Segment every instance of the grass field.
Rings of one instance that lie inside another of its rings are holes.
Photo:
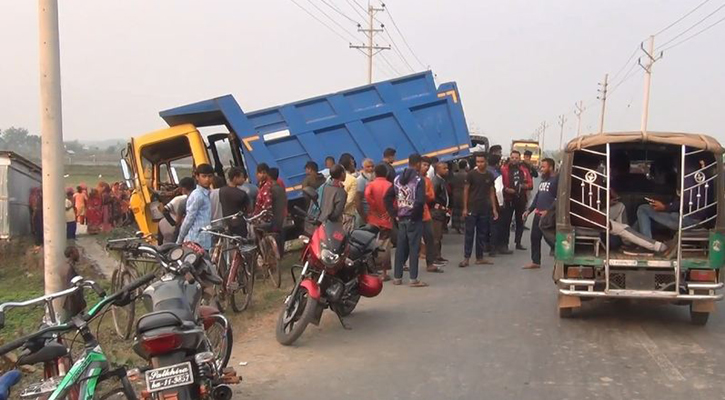
[[[72,187],[74,188],[81,183],[85,183],[89,187],[95,187],[99,181],[104,181],[110,184],[114,182],[122,180],[121,170],[119,165],[65,165],[65,187]]]

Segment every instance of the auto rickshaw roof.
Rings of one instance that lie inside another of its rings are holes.
[[[566,151],[571,152],[587,148],[590,148],[609,143],[654,143],[674,145],[685,145],[689,147],[710,151],[717,154],[722,154],[724,150],[720,143],[715,139],[710,136],[702,134],[667,132],[650,132],[635,131],[631,132],[625,132],[607,133],[587,135],[581,136],[572,140],[567,144]]]

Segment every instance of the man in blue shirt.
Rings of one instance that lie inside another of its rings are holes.
[[[549,157],[542,160],[540,168],[541,172],[541,181],[537,192],[528,210],[524,212],[523,216],[524,222],[530,213],[534,212],[534,217],[531,230],[531,256],[532,262],[522,268],[526,269],[537,269],[541,267],[541,240],[543,235],[539,225],[541,218],[546,215],[554,204],[557,196],[558,182],[558,176],[555,175],[555,161]],[[548,243],[553,250],[554,243]]]
[[[214,171],[211,165],[207,164],[199,164],[195,171],[195,175],[197,182],[197,187],[188,197],[186,205],[186,216],[181,227],[177,241],[178,245],[187,242],[194,242],[198,244],[203,248],[207,250],[211,250],[212,240],[211,235],[201,230],[211,224],[211,211],[210,188],[214,175]]]

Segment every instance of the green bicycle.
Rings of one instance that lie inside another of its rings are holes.
[[[73,400],[112,399],[138,399],[123,367],[111,368],[110,364],[89,326],[90,322],[103,313],[109,305],[124,306],[134,301],[134,295],[140,287],[146,285],[156,278],[154,274],[150,273],[132,282],[112,295],[107,296],[104,290],[94,282],[78,276],[71,281],[72,287],[66,290],[23,302],[11,302],[0,305],[0,329],[4,326],[5,312],[11,308],[22,307],[45,303],[48,315],[54,316],[53,300],[65,297],[89,288],[95,291],[101,299],[86,313],[81,312],[71,318],[68,323],[56,324],[53,316],[51,325],[42,328],[36,332],[0,346],[0,356],[19,348],[24,348],[18,359],[18,364],[45,364],[45,380],[26,387],[21,394],[22,398],[44,397],[50,400],[69,399]],[[75,331],[82,337],[85,344],[83,354],[63,376],[64,361],[70,357],[67,347],[61,343],[59,335]],[[95,394],[100,384],[110,379],[119,379],[121,386],[100,395]],[[49,375],[49,369],[55,371]]]

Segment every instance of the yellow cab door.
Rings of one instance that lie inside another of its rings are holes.
[[[174,161],[181,160],[190,162],[191,169],[197,165],[204,163],[209,163],[206,147],[200,132],[192,124],[185,124],[152,132],[131,140],[131,149],[133,153],[128,155],[132,160],[135,177],[134,182],[135,186],[130,201],[130,205],[140,230],[147,234],[155,234],[158,230],[158,222],[162,217],[161,209],[164,203],[171,199],[174,187],[168,184],[169,164]]]

